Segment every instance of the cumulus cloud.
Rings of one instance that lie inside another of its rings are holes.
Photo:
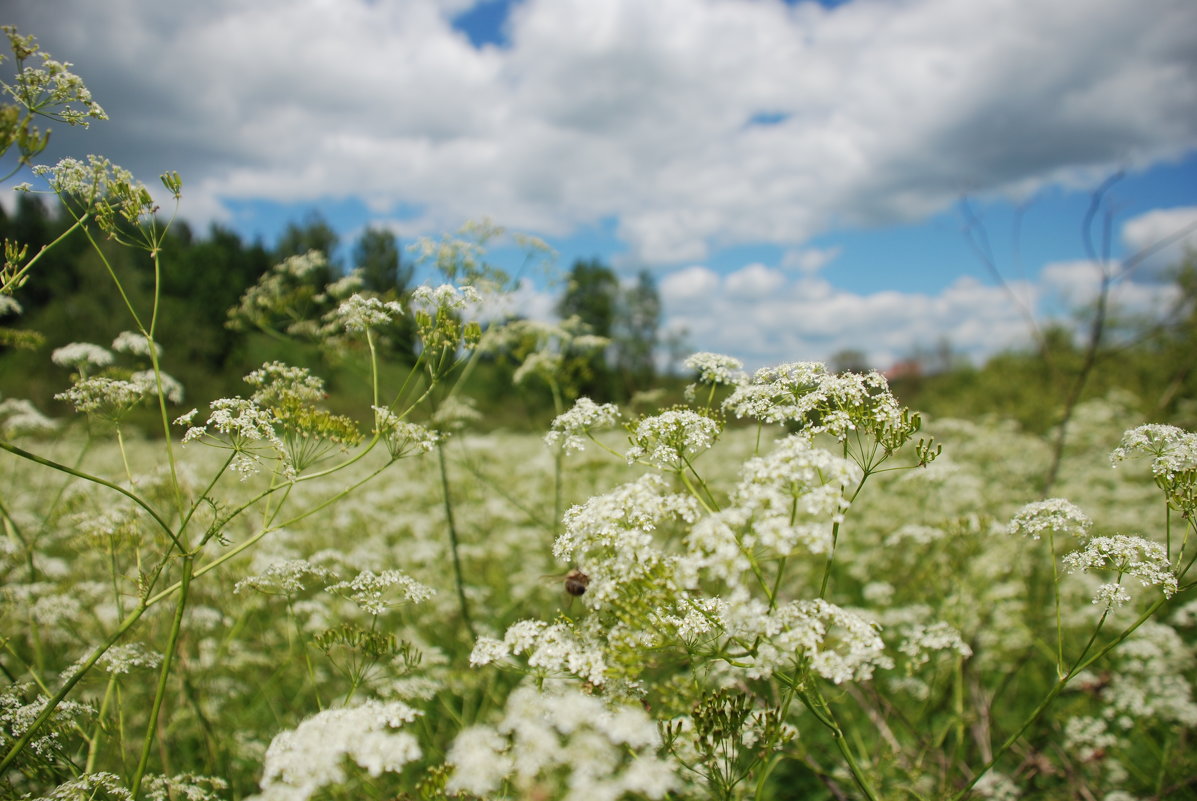
[[[836,352],[852,349],[864,352],[870,363],[884,368],[920,349],[932,348],[945,337],[959,353],[976,358],[1028,341],[1027,323],[1004,291],[964,277],[937,294],[895,292],[857,293],[840,290],[818,277],[794,277],[759,264],[724,277],[697,265],[668,275],[659,285],[670,331],[686,330],[692,349],[728,353],[743,359],[749,368],[797,360],[824,360]],[[757,294],[735,291],[746,275],[771,287],[769,293]],[[1020,283],[1012,287],[1025,297],[1036,298],[1039,292],[1034,286]]]
[[[1122,228],[1122,239],[1132,254],[1146,254],[1142,266],[1147,277],[1158,276],[1168,268],[1175,265],[1189,253],[1197,253],[1197,205],[1153,210],[1126,221]]]
[[[1190,0],[969,0],[848,3],[829,10],[814,3],[734,0],[526,0],[513,6],[506,46],[476,48],[451,23],[469,0],[272,0],[166,4],[142,0],[13,0],[7,16],[56,55],[73,60],[113,119],[89,132],[55,136],[56,155],[102,152],[146,178],[176,168],[186,179],[184,215],[193,218],[227,216],[226,200],[266,198],[284,202],[359,197],[381,216],[404,206],[428,229],[453,227],[464,218],[491,215],[508,225],[554,236],[609,218],[640,263],[698,263],[719,246],[763,242],[798,249],[813,235],[841,227],[909,222],[945,208],[963,193],[1022,193],[1183,154],[1197,145],[1197,51],[1191,46],[1197,8]]]

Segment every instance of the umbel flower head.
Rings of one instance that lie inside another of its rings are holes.
[[[416,738],[401,728],[416,719],[421,713],[401,702],[368,701],[357,707],[328,709],[306,720],[294,729],[282,732],[274,738],[266,752],[262,773],[260,801],[305,801],[324,787],[342,783],[347,779],[346,762],[352,762],[375,778],[386,772],[398,772],[407,764],[420,758],[421,752]]]
[[[1117,585],[1106,585],[1099,589],[1093,602],[1107,607],[1124,605],[1130,597],[1121,585],[1123,576],[1133,576],[1145,587],[1158,586],[1167,598],[1176,593],[1178,586],[1177,578],[1172,570],[1163,546],[1138,536],[1116,535],[1107,537],[1095,537],[1088,542],[1084,549],[1065,555],[1062,560],[1067,572],[1072,573],[1098,570],[1111,571],[1117,574]]]
[[[521,798],[548,796],[573,801],[612,800],[628,796],[656,799],[679,787],[675,764],[656,755],[661,743],[656,723],[641,708],[629,705],[609,706],[600,699],[571,688],[553,688],[543,692],[531,687],[520,687],[509,695],[502,720],[495,726],[481,725],[462,730],[451,747],[446,761],[455,768],[445,788],[451,793],[464,792],[487,797],[507,781]]]
[[[613,426],[617,421],[620,415],[618,408],[612,403],[597,404],[588,397],[582,397],[577,400],[572,408],[555,418],[544,441],[551,448],[559,447],[566,453],[583,450],[592,431]]]
[[[1026,505],[1016,514],[1009,524],[1008,530],[1011,534],[1022,535],[1038,540],[1044,532],[1063,535],[1069,535],[1082,539],[1086,537],[1092,525],[1091,521],[1082,510],[1066,499],[1055,498],[1034,502]]]
[[[1156,483],[1165,494],[1169,503],[1173,508],[1190,515],[1197,513],[1197,433],[1189,432],[1172,425],[1150,424],[1126,431],[1119,446],[1111,455],[1111,464],[1116,467],[1125,460],[1138,456],[1151,457],[1151,471]]]
[[[741,418],[747,417],[768,423],[794,423],[808,433],[827,433],[844,442],[854,430],[867,433],[887,450],[895,450],[911,438],[920,426],[919,418],[903,409],[890,392],[886,378],[876,371],[865,374],[850,373],[831,374],[823,364],[814,362],[796,362],[758,370],[750,381],[740,384],[723,404],[723,408]]]
[[[641,419],[634,427],[629,426],[631,446],[626,455],[628,463],[645,462],[663,470],[681,470],[688,466],[694,458],[714,444],[722,429],[720,423],[708,416],[686,409],[666,411],[657,415]]]

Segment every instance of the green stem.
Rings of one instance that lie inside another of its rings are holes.
[[[464,583],[460,560],[458,535],[453,515],[451,495],[444,452],[443,443],[438,439],[437,448],[444,506],[449,535],[456,588],[459,601],[462,618],[472,641],[477,636],[473,626],[466,597],[464,591]]]
[[[59,463],[32,453],[7,442],[0,441],[0,448],[16,455],[34,462],[68,474],[109,488],[127,497],[147,512],[172,541],[181,553],[186,551],[169,525],[160,517],[156,511],[136,495],[114,483]]]
[[[194,563],[194,554],[185,554],[182,558],[182,575],[180,592],[161,668],[140,757],[129,791],[134,799],[138,797],[142,780],[148,765],[162,705],[166,694],[167,686],[180,633],[184,614],[189,597],[189,591]]]
[[[132,628],[149,606],[144,602],[134,609],[129,615],[103,643],[95,647],[90,655],[74,671],[55,694],[47,701],[42,710],[21,736],[15,740],[9,750],[0,761],[0,775],[3,775],[51,716],[74,687],[107,651],[121,639],[128,630]]]

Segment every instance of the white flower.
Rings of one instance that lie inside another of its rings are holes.
[[[392,460],[430,452],[441,438],[439,433],[418,424],[403,421],[389,409],[382,407],[372,406],[375,416],[375,431],[382,436]]]
[[[424,286],[417,287],[412,293],[412,302],[427,307],[432,307],[437,309],[454,310],[462,309],[469,304],[476,304],[481,302],[481,296],[473,286],[464,286],[458,287],[448,284],[444,284],[435,288]]]
[[[746,377],[741,371],[743,367],[743,362],[733,357],[709,352],[701,352],[690,355],[684,362],[684,366],[688,369],[698,373],[697,379],[699,384],[726,385],[738,385],[744,382]]]
[[[376,297],[365,297],[355,294],[339,305],[337,309],[329,315],[330,323],[349,332],[361,332],[374,327],[385,325],[402,315],[402,306],[396,301],[384,302]]]
[[[607,706],[602,700],[574,689],[551,689],[543,693],[531,687],[519,687],[508,698],[504,716],[496,726],[473,726],[459,734],[450,749],[447,760],[455,769],[445,788],[450,792],[467,792],[485,797],[498,789],[506,779],[516,791],[517,797],[530,797],[534,790],[572,801],[640,796],[656,799],[679,787],[673,762],[655,756],[661,742],[655,722],[639,706]]]
[[[303,801],[324,787],[346,781],[345,760],[351,760],[375,778],[385,772],[399,772],[405,764],[420,759],[421,753],[416,737],[406,732],[395,730],[422,714],[401,702],[369,701],[359,707],[326,710],[304,721],[295,729],[282,732],[274,738],[266,752],[261,783],[263,793],[258,798]]]
[[[350,581],[340,582],[326,587],[329,592],[345,597],[370,614],[375,615],[381,614],[391,607],[403,602],[419,603],[431,597],[435,591],[396,570],[385,570],[380,574],[376,574],[369,570],[364,570]],[[397,587],[401,598],[396,600],[387,597],[392,587]]]
[[[1083,550],[1065,555],[1062,561],[1067,573],[1086,572],[1096,569],[1113,570],[1120,576],[1129,575],[1138,578],[1143,586],[1159,586],[1166,597],[1171,597],[1177,590],[1177,579],[1170,566],[1164,548],[1157,543],[1136,536],[1116,535],[1108,537],[1094,537]],[[1120,599],[1122,595],[1106,590],[1100,590],[1093,601],[1107,606],[1112,602]]]
[[[111,352],[104,348],[90,343],[74,342],[56,349],[51,353],[51,359],[55,364],[66,367],[72,367],[82,372],[89,368],[101,368],[112,364],[114,358]]]
[[[584,450],[585,436],[595,429],[613,426],[621,415],[614,404],[608,403],[599,405],[587,397],[580,397],[571,409],[555,418],[552,423],[550,432],[543,439],[550,448],[560,447],[566,453]]]
[[[130,331],[122,331],[115,339],[112,344],[112,350],[132,355],[148,357],[152,349],[156,356],[161,354],[161,347],[147,339],[142,333]]]
[[[665,470],[682,470],[699,454],[711,447],[720,434],[721,426],[709,417],[690,410],[673,410],[642,419],[630,436],[633,446],[628,450],[626,457],[629,464],[643,461]]]
[[[1020,534],[1038,540],[1043,532],[1050,531],[1057,534],[1073,536],[1084,539],[1093,524],[1082,510],[1066,499],[1055,498],[1034,502],[1026,505],[1016,514],[1009,524],[1008,531],[1014,535]]]

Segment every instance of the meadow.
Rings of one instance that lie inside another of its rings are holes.
[[[898,402],[882,375],[796,361],[748,373],[734,357],[692,354],[684,403],[661,408],[642,395],[633,411],[580,394],[576,364],[608,344],[572,323],[488,322],[479,312],[497,286],[476,243],[446,237],[424,249],[445,280],[398,299],[365,291],[352,274],[314,287],[325,263],[319,252],[288,257],[263,275],[231,312],[232,322],[311,344],[336,364],[360,364],[361,408],[334,407],[318,369],[268,360],[216,400],[191,410],[157,335],[169,324],[155,293],[126,305],[128,329],[110,342],[79,340],[51,352],[72,417],[51,419],[22,398],[0,398],[0,626],[0,797],[18,799],[622,799],[1159,799],[1197,796],[1194,583],[1197,434],[1141,416],[1135,397],[1115,392],[1068,406],[1066,433],[1034,434],[1003,420],[926,418]],[[98,241],[104,237],[145,253],[157,281],[170,267],[165,220],[142,184],[99,157],[38,169],[77,220],[65,235],[88,240],[105,279],[124,289]],[[488,427],[460,388],[482,359],[499,352],[519,361],[515,379],[545,386],[558,412],[545,432],[509,432]],[[11,144],[32,160],[37,143],[19,109],[72,124],[98,109],[63,64],[45,58],[8,93],[18,111]],[[15,314],[43,255],[7,241],[0,309]],[[386,341],[401,321],[417,343],[411,369],[386,364]],[[8,31],[18,65],[39,55],[31,40]],[[178,200],[183,182],[171,173],[162,184]]]

